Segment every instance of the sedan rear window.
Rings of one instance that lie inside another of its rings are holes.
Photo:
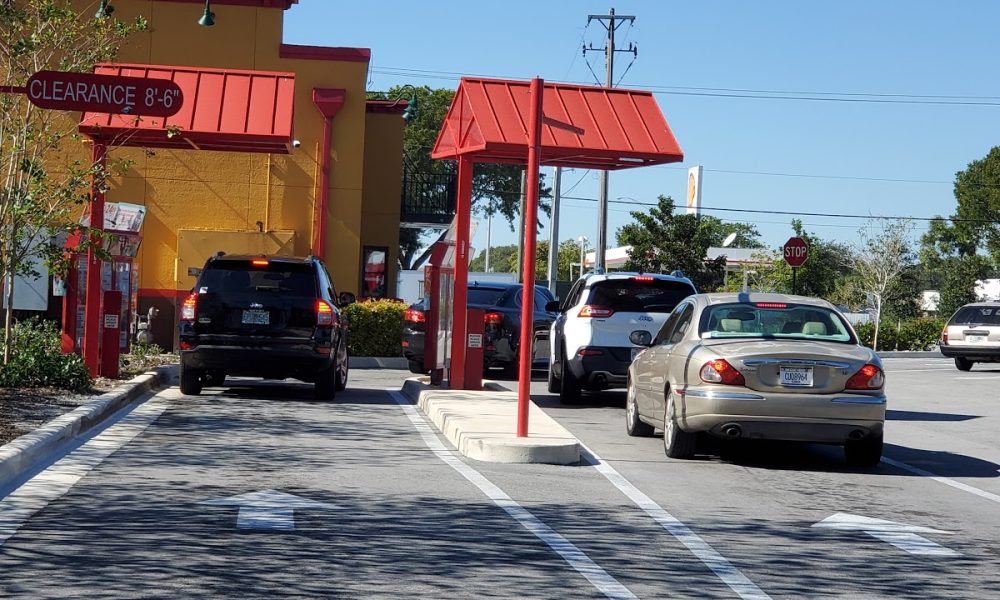
[[[617,312],[637,312],[670,313],[680,301],[696,292],[691,285],[683,282],[642,277],[629,279],[611,279],[595,283],[591,289],[587,304],[611,309]]]
[[[497,305],[507,289],[503,288],[496,288],[468,287],[468,304],[483,305]]]
[[[847,342],[855,343],[850,329],[835,311],[819,306],[767,302],[763,303],[744,303],[722,304],[708,307],[703,313],[698,332],[702,338],[760,337]]]
[[[992,306],[964,306],[955,313],[949,324],[966,325],[978,324],[981,325],[1000,325],[1000,307]]]
[[[253,265],[249,260],[213,261],[202,273],[198,283],[200,293],[218,293],[222,295],[258,292],[273,292],[291,296],[316,296],[317,292],[314,274],[310,265],[286,263],[274,261],[264,265]]]

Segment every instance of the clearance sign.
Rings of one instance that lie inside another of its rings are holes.
[[[179,86],[171,80],[51,71],[39,71],[30,77],[24,89],[31,103],[41,108],[60,110],[116,114],[165,117],[174,115],[179,111],[183,102],[183,95]]]

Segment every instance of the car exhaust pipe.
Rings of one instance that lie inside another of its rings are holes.
[[[742,428],[737,424],[728,424],[723,426],[721,430],[724,436],[728,438],[733,439],[738,438],[742,436]]]
[[[854,441],[862,440],[865,436],[865,432],[861,430],[852,430],[848,435],[848,439]]]

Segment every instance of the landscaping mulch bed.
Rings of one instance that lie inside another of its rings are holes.
[[[56,417],[69,412],[137,375],[156,366],[177,362],[177,356],[166,354],[142,358],[132,362],[132,366],[123,371],[121,379],[115,380],[103,378],[95,379],[89,391],[81,393],[52,388],[0,388],[0,446],[36,429]]]

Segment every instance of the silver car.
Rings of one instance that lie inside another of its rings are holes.
[[[939,349],[944,356],[953,358],[957,369],[968,372],[976,362],[1000,362],[1000,302],[984,302],[964,305],[952,315],[942,332]]]
[[[847,320],[829,303],[821,299],[777,294],[695,294],[680,302],[654,339],[645,331],[634,331],[631,342],[646,347],[633,361],[628,371],[626,423],[629,436],[652,436],[655,428],[663,429],[665,453],[671,458],[687,458],[695,454],[697,438],[706,434],[727,439],[767,439],[801,441],[844,445],[847,462],[857,466],[875,466],[881,459],[886,402],[883,368],[875,352],[861,345]]]

